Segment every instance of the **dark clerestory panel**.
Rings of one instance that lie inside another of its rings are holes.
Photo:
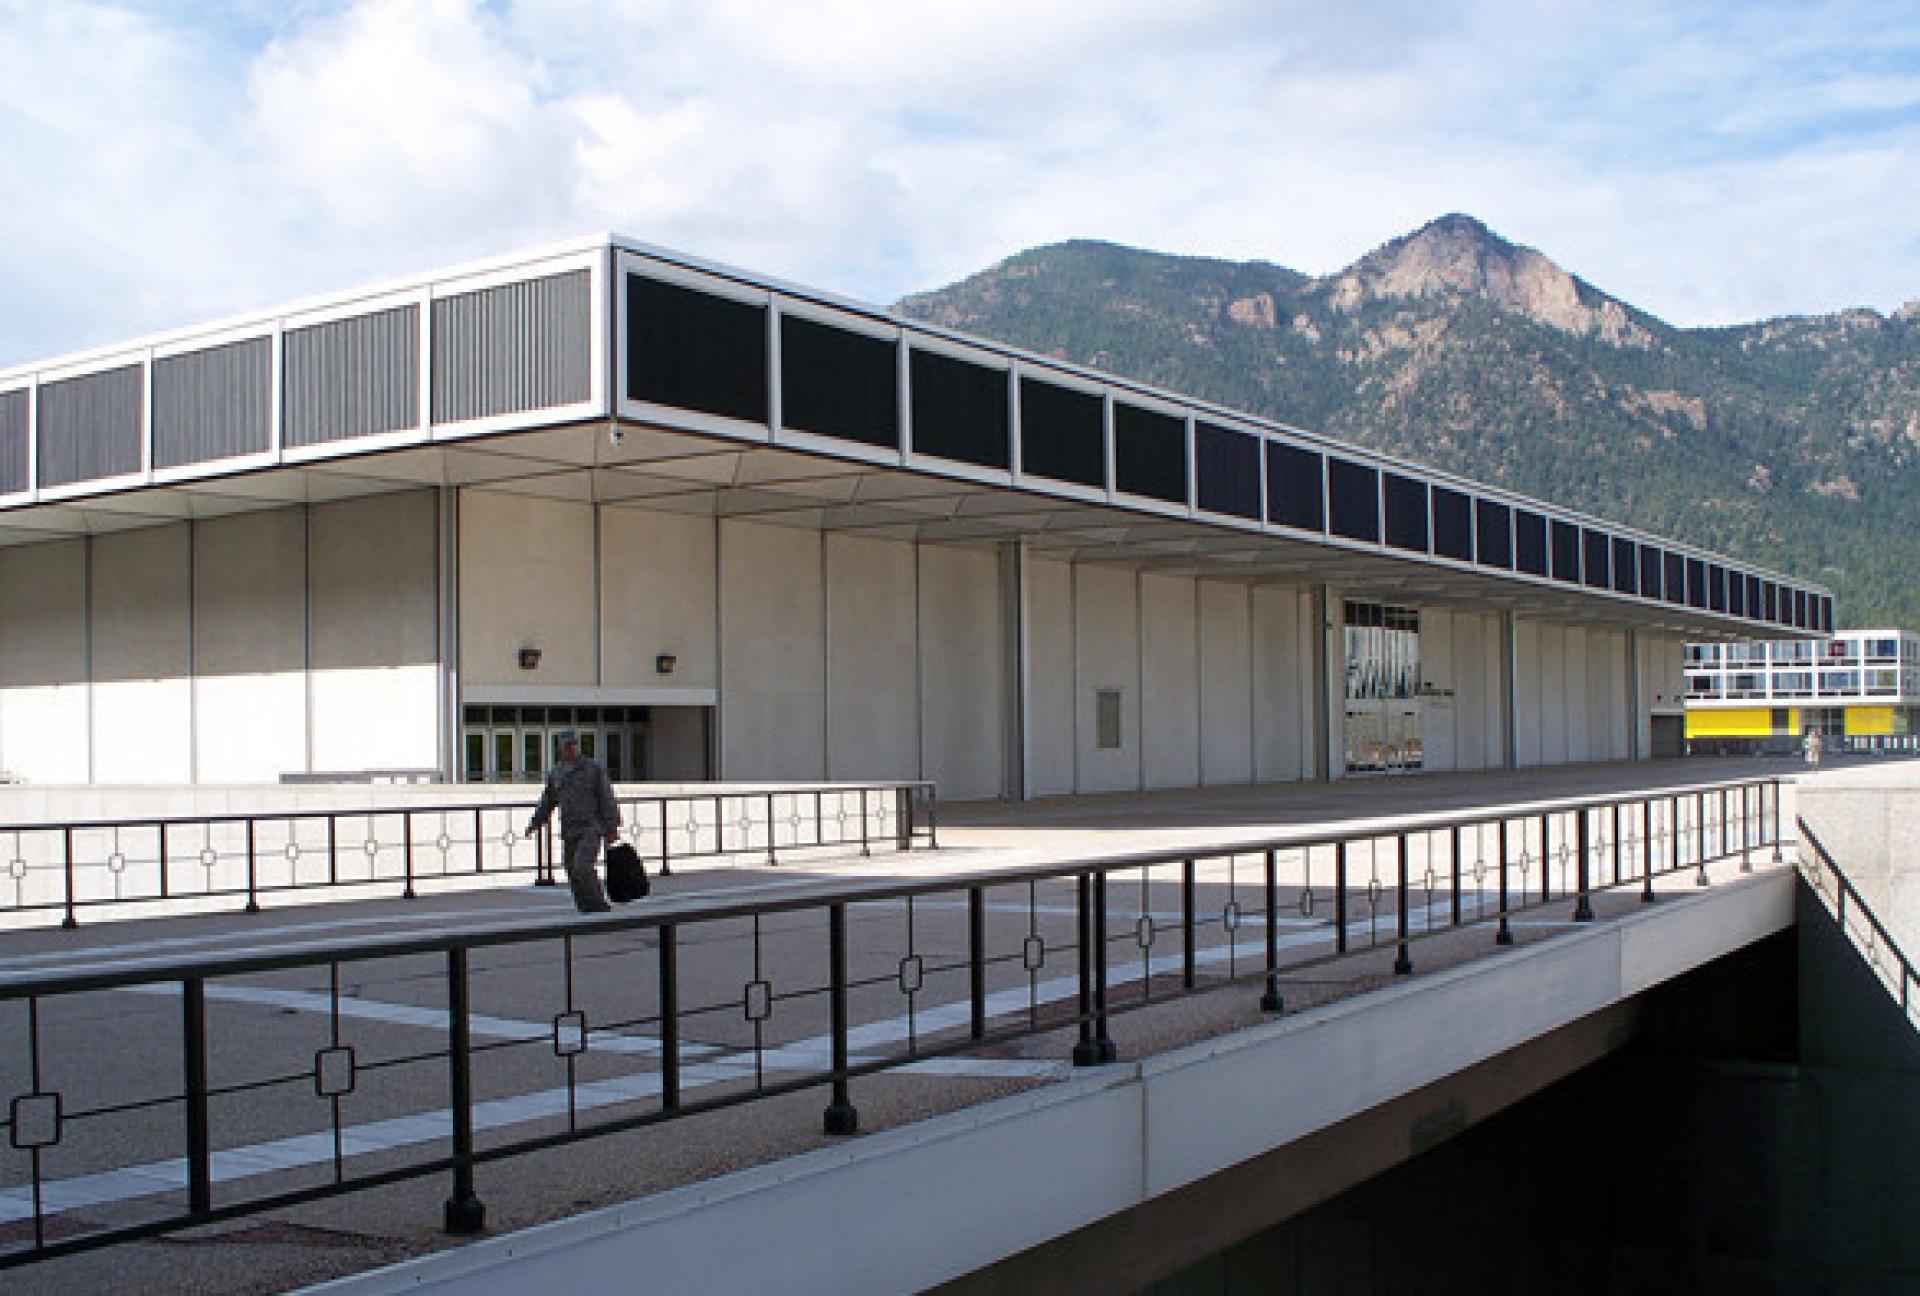
[[[167,468],[262,453],[270,449],[272,393],[272,339],[257,338],[154,360],[153,369],[152,453],[155,468]]]
[[[1713,563],[1708,569],[1709,605],[1712,611],[1723,612],[1727,611],[1727,570],[1722,566]]]
[[[1659,599],[1663,597],[1663,570],[1662,551],[1654,546],[1642,544],[1638,546],[1639,560],[1639,592],[1641,596],[1650,599]]]
[[[1686,601],[1686,579],[1685,560],[1682,555],[1667,552],[1664,556],[1663,587],[1665,602],[1676,605],[1684,605]]]
[[[1106,485],[1104,422],[1104,404],[1102,396],[1023,375],[1019,380],[1021,459],[1021,472],[1069,483],[1104,489]]]
[[[1805,629],[1809,627],[1808,602],[1807,591],[1797,588],[1794,592],[1794,614],[1793,625],[1797,628]]]
[[[1746,578],[1746,594],[1745,598],[1746,616],[1750,619],[1759,620],[1762,615],[1763,593],[1762,595],[1763,581],[1759,576],[1750,574]]]
[[[1430,546],[1427,488],[1425,482],[1388,472],[1383,477],[1384,530],[1386,543],[1393,548],[1424,554],[1429,552]]]
[[[0,394],[0,494],[18,493],[29,489],[29,433],[30,393],[24,389]]]
[[[317,446],[416,427],[420,418],[420,311],[410,305],[286,330],[282,342],[282,444],[290,449]]]
[[[1611,588],[1610,559],[1611,547],[1609,538],[1605,533],[1589,529],[1582,529],[1583,582],[1590,588],[1604,589]]]
[[[1551,525],[1551,575],[1553,579],[1569,583],[1580,583],[1580,528],[1575,524],[1555,519]]]
[[[1307,531],[1319,532],[1325,529],[1323,456],[1313,451],[1271,440],[1266,443],[1267,508],[1268,522]]]
[[[1729,572],[1727,576],[1726,611],[1731,615],[1743,618],[1746,614],[1746,602],[1747,580],[1743,573]]]
[[[1196,504],[1199,508],[1217,513],[1257,520],[1261,517],[1260,438],[1204,422],[1196,422],[1195,429]]]
[[[1480,565],[1509,571],[1513,565],[1512,512],[1508,506],[1487,500],[1479,500],[1476,504],[1477,560]]]
[[[1166,502],[1182,504],[1188,503],[1187,440],[1185,419],[1121,402],[1114,402],[1115,489],[1123,492]]]
[[[1528,510],[1516,509],[1514,519],[1516,566],[1521,572],[1538,576],[1546,576],[1548,572],[1547,520],[1541,515]]]
[[[768,422],[769,403],[766,308],[640,275],[627,275],[627,396],[632,400],[756,423]]]
[[[1764,602],[1764,619],[1769,622],[1779,623],[1780,619],[1779,614],[1779,586],[1773,582],[1765,582],[1763,586]]]
[[[139,472],[143,465],[143,415],[146,396],[143,367],[136,364],[44,384],[39,388],[38,457],[37,467],[40,487],[55,487]]]
[[[1471,562],[1473,557],[1473,500],[1466,494],[1436,485],[1431,487],[1432,539],[1433,552],[1437,555],[1463,562]]]
[[[1702,560],[1689,558],[1686,562],[1686,599],[1688,606],[1704,610],[1707,606],[1706,563]]]
[[[781,316],[781,422],[788,428],[885,449],[899,448],[898,351],[897,342],[789,314]]]
[[[1633,594],[1638,592],[1637,548],[1634,542],[1620,537],[1614,537],[1612,544],[1613,589],[1618,593]]]
[[[911,443],[914,453],[937,456],[982,467],[1005,469],[1011,467],[1008,398],[1009,372],[915,347],[910,356]]]
[[[1380,537],[1379,474],[1375,468],[1330,456],[1327,461],[1329,530],[1332,534],[1354,540],[1377,543]]]

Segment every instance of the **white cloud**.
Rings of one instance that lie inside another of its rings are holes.
[[[1328,6],[1312,3],[1019,0],[829,0],[800,6],[753,1],[349,0],[284,7],[246,0],[222,10],[0,0],[0,123],[10,195],[0,217],[0,361],[10,362],[569,234],[608,229],[876,301],[940,284],[1033,243],[1082,236],[1329,271],[1437,214],[1465,209],[1613,292],[1679,323],[1718,322],[1920,296],[1920,259],[1904,215],[1920,205],[1920,22],[1894,7],[1847,3],[1678,6],[1647,0]]]

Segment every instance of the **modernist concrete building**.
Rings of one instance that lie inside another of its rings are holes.
[[[1695,748],[1722,751],[1783,750],[1797,748],[1806,733],[1874,740],[1906,739],[1920,731],[1920,636],[1893,629],[1843,631],[1822,642],[1803,640],[1689,644],[1687,651],[1687,738]]]
[[[0,768],[33,783],[210,783],[383,769],[430,770],[449,780],[531,778],[549,758],[552,728],[577,723],[623,780],[931,778],[945,796],[1027,795],[1329,777],[1387,768],[1467,769],[1644,756],[1680,748],[1685,642],[1830,632],[1827,592],[1739,562],[1176,395],[889,316],[865,306],[618,239],[595,239],[0,372]]]

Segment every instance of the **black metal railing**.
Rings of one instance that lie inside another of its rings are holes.
[[[0,914],[60,913],[63,926],[76,927],[83,911],[231,899],[253,913],[272,895],[344,888],[393,890],[410,899],[423,887],[472,885],[476,880],[523,874],[544,885],[555,882],[554,825],[531,838],[521,835],[537,801],[525,800],[139,818],[0,826]],[[745,860],[777,865],[783,852],[937,846],[937,805],[933,783],[904,781],[883,783],[726,787],[651,796],[620,796],[626,838],[664,874],[689,860]]]
[[[1838,927],[1886,987],[1912,1025],[1920,1026],[1914,1017],[1920,1001],[1914,990],[1920,987],[1920,976],[1899,943],[1802,817],[1796,820],[1800,844],[1799,865],[1803,876],[1834,915]]]
[[[420,1175],[450,1175],[445,1227],[464,1234],[485,1225],[481,1169],[501,1159],[819,1087],[827,1091],[823,1128],[838,1135],[859,1129],[854,1087],[884,1071],[890,1084],[965,1083],[968,1073],[1033,1079],[1035,1070],[1116,1059],[1115,1021],[1179,996],[1254,987],[1268,1012],[1341,961],[1341,976],[1408,975],[1425,942],[1480,929],[1501,945],[1532,929],[1591,921],[1596,905],[1652,902],[1661,877],[1705,885],[1710,861],[1779,857],[1780,784],[1762,779],[1400,821],[1388,826],[1070,860],[929,878],[815,880],[748,897],[660,899],[612,914],[290,945],[235,955],[36,972],[0,970],[0,1096],[10,1157],[0,1157],[0,1267],[245,1215]],[[1010,1058],[986,1045],[1060,1033],[1058,1060]]]
[[[1889,735],[1854,735],[1839,735],[1829,740],[1840,753],[1860,755],[1912,755],[1920,752],[1920,736],[1907,734]]]

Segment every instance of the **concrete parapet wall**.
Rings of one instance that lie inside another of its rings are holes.
[[[1920,786],[1915,785],[1920,767],[1905,760],[1882,765],[1831,771],[1800,779],[1796,797],[1798,815],[1911,958],[1920,955]]]

